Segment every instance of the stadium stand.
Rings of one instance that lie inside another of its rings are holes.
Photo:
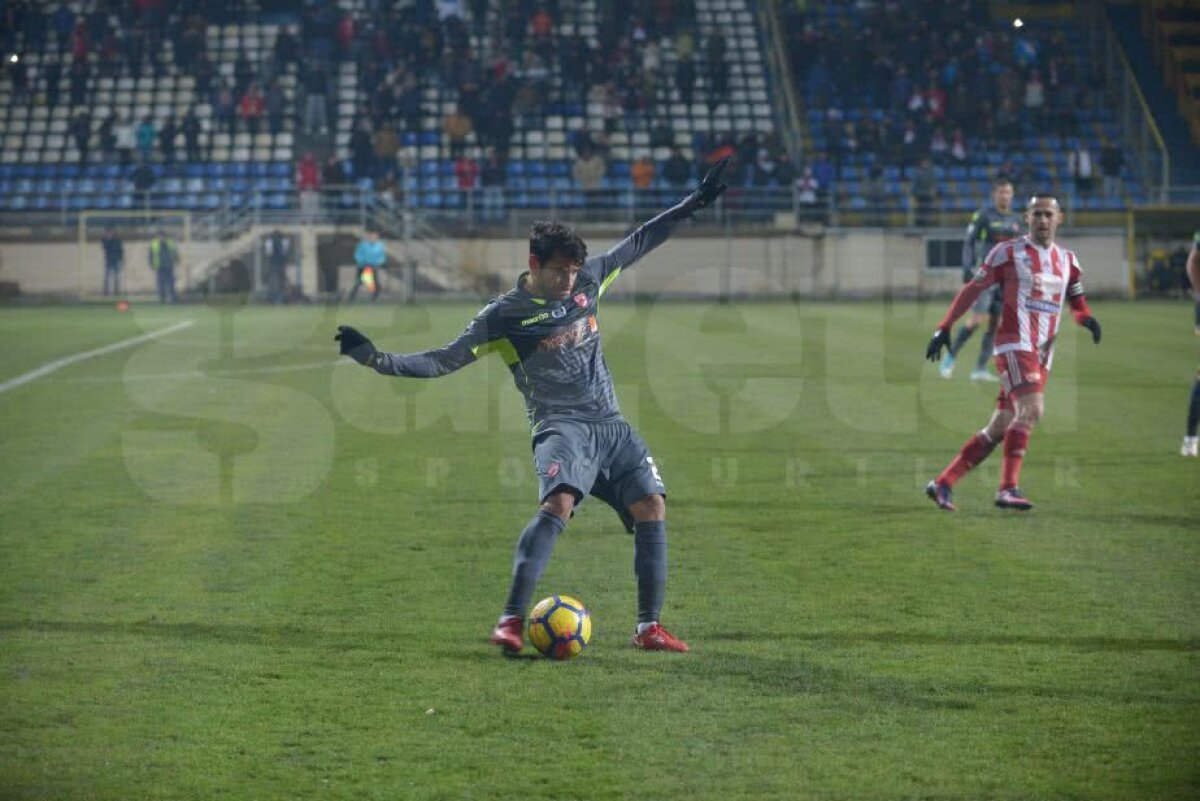
[[[1011,173],[1021,187],[1037,184],[1082,191],[1071,199],[1076,210],[1116,210],[1145,198],[1132,160],[1120,157],[1119,127],[1098,86],[1085,34],[1073,21],[1048,20],[1034,34],[997,25],[983,0],[780,3],[795,84],[804,107],[798,152],[778,133],[777,108],[755,6],[748,0],[582,0],[570,3],[509,0],[380,3],[369,0],[315,0],[283,13],[266,13],[261,0],[224,0],[197,6],[171,0],[79,0],[70,4],[5,3],[4,48],[13,54],[0,87],[0,210],[132,209],[142,202],[173,209],[297,209],[295,166],[300,154],[314,152],[323,163],[323,187],[347,187],[335,205],[351,209],[368,193],[382,203],[453,212],[478,199],[458,190],[500,188],[508,208],[610,206],[662,202],[720,155],[737,154],[738,174],[726,205],[749,207],[750,190],[774,190],[763,212],[792,208],[794,180],[814,181],[824,201],[849,210],[909,210],[916,167],[929,155],[941,212],[975,208],[995,172]],[[1082,148],[1094,167],[1096,192],[1071,178]],[[1117,151],[1120,190],[1100,181],[1103,159]],[[635,178],[650,196],[634,202],[627,190]],[[990,87],[982,96],[963,87],[976,80]]]
[[[283,207],[292,188],[294,144],[295,65],[280,64],[274,56],[278,25],[231,21],[235,16],[180,4],[153,2],[133,4],[90,0],[68,4],[5,4],[5,46],[8,80],[0,84],[0,118],[4,132],[0,152],[0,200],[3,210],[124,209],[136,206],[134,157],[149,162],[148,181],[156,191],[155,204],[171,208],[212,209],[225,202],[236,207],[250,203],[254,191],[268,207]],[[261,125],[237,113],[224,120],[220,103],[222,91],[242,111],[255,106],[241,102],[251,83],[262,87]]]
[[[1194,4],[1176,0],[1172,2],[1158,2],[1147,4],[1143,11],[1143,28],[1150,36],[1154,44],[1156,61],[1162,69],[1168,86],[1176,95],[1180,112],[1186,121],[1194,145],[1200,146],[1200,8]]]
[[[706,157],[722,139],[771,137],[775,125],[755,19],[746,0],[699,0],[694,3],[657,4],[656,13],[640,17],[634,3],[588,1],[561,5],[514,2],[476,3],[464,19],[447,18],[437,28],[413,10],[365,27],[375,42],[356,63],[342,63],[339,79],[342,91],[337,113],[337,149],[343,176],[367,185],[396,183],[409,201],[431,209],[461,204],[462,171],[457,165],[462,158],[482,162],[491,149],[504,161],[505,181],[517,208],[543,204],[546,192],[561,192],[559,205],[578,206],[586,202],[572,170],[579,154],[598,152],[605,163],[598,190],[615,192],[628,186],[633,163],[649,156],[655,165],[649,186],[663,188],[695,177],[693,163]],[[385,30],[399,31],[396,49],[411,55],[388,66]],[[449,64],[437,58],[421,41],[440,37],[450,44]],[[666,169],[672,157],[687,159],[688,173]],[[398,144],[380,144],[380,133],[397,127]],[[351,0],[353,13],[362,12],[362,0]]]
[[[981,0],[845,3],[815,0],[804,5],[784,4],[784,22],[793,76],[804,107],[804,159],[825,173],[823,190],[837,192],[839,203],[861,208],[870,200],[905,204],[919,159],[928,155],[939,186],[941,211],[973,209],[988,195],[987,182],[994,173],[1008,173],[1020,187],[1049,186],[1072,195],[1072,206],[1085,210],[1115,210],[1145,199],[1139,177],[1119,154],[1121,194],[1101,193],[1101,154],[1120,148],[1120,130],[1099,83],[1084,29],[1071,20],[1040,19],[1035,30],[1004,25]],[[1077,192],[1071,169],[1072,151],[1087,150],[1097,192]]]

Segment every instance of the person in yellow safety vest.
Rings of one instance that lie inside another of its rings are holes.
[[[176,303],[178,300],[175,288],[175,269],[179,261],[179,252],[177,244],[160,229],[149,245],[149,266],[156,272],[157,286],[160,301],[164,303]]]

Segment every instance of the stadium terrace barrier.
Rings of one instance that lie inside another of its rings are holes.
[[[952,228],[899,230],[812,227],[798,230],[751,231],[710,227],[685,229],[612,286],[607,297],[615,299],[640,297],[724,299],[910,297],[947,296],[961,287],[961,226]],[[506,290],[525,267],[528,245],[523,227],[508,234],[482,233],[467,238],[427,229],[420,240],[385,237],[389,261],[381,282],[384,300],[481,299]],[[178,285],[187,298],[198,299],[211,290],[213,269],[240,260],[252,283],[251,292],[261,297],[265,292],[254,256],[262,236],[276,229],[294,238],[298,260],[288,268],[288,279],[310,300],[332,300],[345,296],[353,281],[352,244],[364,230],[358,225],[332,226],[280,223],[251,228],[226,242],[198,240],[182,241]],[[5,243],[0,281],[19,283],[21,295],[44,295],[70,299],[99,297],[103,278],[103,257],[97,235],[80,241]],[[1090,295],[1131,295],[1130,273],[1124,257],[1126,241],[1123,229],[1065,230],[1061,240],[1079,254]],[[152,295],[154,284],[147,258],[148,237],[143,229],[118,229],[125,238],[124,292],[134,295]],[[593,225],[581,229],[596,251],[621,238],[626,228]]]
[[[33,206],[0,205],[0,229],[74,226],[82,214],[133,212],[146,220],[152,211],[187,212],[200,224],[225,218],[298,219],[305,222],[365,224],[371,215],[410,212],[455,229],[504,226],[513,214],[523,218],[530,214],[630,225],[678,201],[689,191],[687,187],[573,189],[553,186],[544,189],[478,188],[408,189],[380,190],[363,185],[347,185],[305,194],[291,189],[228,188],[211,191],[186,191],[178,188],[145,191],[119,190],[104,193],[68,192],[39,195]],[[784,229],[804,224],[861,227],[935,227],[960,225],[988,199],[961,192],[949,181],[945,193],[924,204],[911,196],[903,183],[894,182],[873,197],[851,196],[836,187],[814,204],[802,204],[789,187],[731,187],[708,218],[722,223],[760,225]],[[1121,223],[1112,217],[1145,200],[1137,195],[1078,197],[1070,187],[1060,187],[1069,223],[1110,225]]]

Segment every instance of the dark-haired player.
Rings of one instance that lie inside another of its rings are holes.
[[[586,244],[571,228],[555,222],[535,221],[530,232],[529,271],[521,275],[515,288],[489,302],[456,340],[439,349],[410,354],[383,353],[354,328],[339,326],[340,352],[389,376],[438,377],[462,368],[490,351],[505,359],[524,398],[532,429],[535,468],[539,477],[539,510],[525,527],[517,543],[509,595],[490,642],[512,653],[523,647],[523,621],[536,584],[574,510],[590,494],[612,505],[634,537],[634,571],[637,579],[638,621],[632,645],[645,650],[688,651],[688,647],[658,623],[665,590],[667,563],[664,484],[646,444],[621,415],[602,351],[596,304],[616,277],[668,238],[679,225],[715,201],[726,188],[722,178],[729,159],[719,162],[687,198],[645,223],[605,253],[588,258]]]
[[[1028,511],[1033,505],[1018,488],[1019,474],[1032,429],[1043,414],[1045,388],[1053,358],[1053,350],[1064,305],[1068,303],[1076,322],[1090,330],[1094,343],[1099,343],[1102,329],[1088,308],[1080,278],[1081,269],[1074,253],[1055,244],[1055,235],[1063,217],[1057,198],[1049,193],[1032,196],[1026,212],[1028,234],[993,247],[972,281],[961,289],[929,342],[925,356],[935,362],[950,338],[951,327],[985,290],[998,285],[1002,300],[1001,320],[995,338],[995,360],[1002,383],[995,410],[986,427],[966,441],[953,461],[925,487],[928,496],[942,509],[953,512],[952,489],[957,480],[985,459],[1003,440],[1003,468],[995,506]]]
[[[992,205],[975,211],[967,228],[963,249],[963,283],[970,283],[982,260],[996,244],[1019,237],[1023,230],[1022,216],[1011,208],[1015,190],[1008,176],[999,175],[992,182]],[[960,327],[939,367],[941,378],[952,378],[956,358],[965,344],[986,319],[987,323],[976,365],[969,378],[976,381],[992,381],[997,380],[987,368],[992,352],[994,337],[999,319],[1001,301],[998,288],[982,293],[971,308],[972,314],[966,323]]]

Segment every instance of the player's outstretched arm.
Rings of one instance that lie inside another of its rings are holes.
[[[469,338],[469,332],[442,348],[409,354],[388,353],[377,349],[369,339],[355,328],[348,326],[338,326],[338,333],[334,338],[339,344],[340,353],[350,357],[361,364],[372,368],[384,375],[425,378],[440,377],[456,371],[476,360]]]
[[[605,285],[612,280],[617,272],[633,264],[667,240],[680,224],[693,218],[695,214],[713,204],[728,187],[723,178],[731,158],[726,156],[707,172],[695,190],[678,203],[641,225],[623,240],[604,253],[588,261],[583,268]]]
[[[1078,324],[1088,329],[1091,333],[1094,344],[1099,344],[1101,337],[1101,325],[1095,318],[1087,303],[1081,279],[1081,270],[1073,252],[1070,256],[1070,263],[1067,292],[1068,303],[1071,307],[1073,317]]]
[[[935,362],[941,358],[941,350],[950,344],[950,332],[955,322],[966,313],[986,288],[992,283],[990,274],[985,273],[983,279],[976,279],[962,286],[945,315],[932,336],[926,350],[926,358]]]

